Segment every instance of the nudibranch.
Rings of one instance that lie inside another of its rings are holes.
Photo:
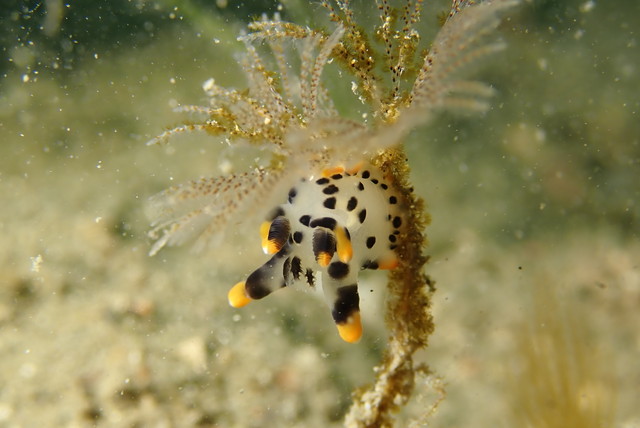
[[[413,251],[420,266],[408,260],[401,266],[414,268],[400,282],[426,299],[420,288],[427,285],[419,270],[424,261],[418,254],[422,245],[420,205],[410,201],[410,189],[403,180],[406,168],[379,169],[369,164],[354,169],[326,168],[349,159],[373,159],[385,154],[400,164],[407,165],[395,149],[414,128],[429,121],[437,112],[447,109],[481,111],[488,107],[486,100],[494,92],[489,86],[466,78],[464,71],[479,58],[504,47],[500,41],[484,43],[485,36],[499,25],[499,13],[516,4],[517,0],[474,1],[453,0],[450,13],[427,50],[415,28],[421,17],[422,1],[411,1],[398,8],[385,1],[379,1],[380,23],[368,34],[357,22],[348,1],[322,1],[334,28],[331,33],[283,21],[277,13],[271,20],[265,16],[249,25],[240,38],[247,50],[239,56],[239,64],[246,77],[247,89],[228,89],[209,79],[202,85],[207,97],[206,105],[183,105],[176,110],[199,117],[155,136],[148,144],[158,144],[183,133],[206,132],[229,144],[257,147],[269,157],[256,158],[255,166],[246,171],[196,180],[170,188],[150,199],[154,226],[149,234],[155,241],[149,253],[153,255],[167,245],[178,245],[196,236],[196,250],[218,243],[232,224],[257,224],[255,206],[272,206],[274,199],[285,202],[272,209],[261,229],[263,250],[272,258],[232,288],[228,295],[231,306],[240,307],[282,288],[297,284],[321,291],[330,307],[341,338],[354,343],[362,336],[358,289],[358,273],[364,269],[391,269],[400,263],[395,247],[415,237]],[[339,77],[330,88],[323,84],[323,72],[330,64]],[[353,111],[346,117],[335,107],[337,101]],[[349,99],[348,85],[356,98]]]
[[[287,201],[272,210],[260,228],[263,252],[273,256],[244,280],[232,287],[228,294],[229,305],[237,308],[264,297],[277,290],[298,283],[316,289],[320,288],[329,307],[341,338],[348,343],[358,342],[362,334],[362,329],[359,306],[358,277],[360,271],[366,269],[393,269],[399,264],[395,251],[402,232],[403,220],[401,202],[392,185],[375,166],[367,164],[348,170],[340,167],[324,170],[319,177],[302,178],[289,191]]]

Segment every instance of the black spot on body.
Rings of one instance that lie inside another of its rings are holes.
[[[341,179],[344,177],[340,174],[335,174],[331,176],[332,179],[337,180]]]
[[[357,285],[349,285],[337,289],[337,297],[332,310],[332,315],[336,323],[341,324],[345,323],[353,313],[359,310],[359,299]]]
[[[323,203],[323,206],[329,209],[335,209],[336,202],[336,198],[335,197],[331,197],[326,199],[325,199]]]
[[[295,280],[299,280],[300,278],[300,274],[302,273],[301,260],[298,256],[294,256],[291,261],[291,272]]]
[[[370,177],[370,172],[367,170],[365,170],[364,172],[363,170],[362,177],[366,179]]]
[[[389,203],[392,204],[397,204],[397,198],[395,196],[391,196],[389,199]]]
[[[364,269],[377,270],[379,266],[377,262],[375,261],[368,260],[363,263],[362,268]]]
[[[297,194],[297,190],[295,188],[291,188],[288,194],[288,202],[291,203],[292,203],[294,199]]]
[[[364,190],[364,186],[362,182],[359,182],[358,187],[359,190],[362,191]]]
[[[311,219],[312,218],[308,215],[304,215],[299,218],[299,222],[305,226],[309,226]]]
[[[335,279],[341,279],[349,274],[349,265],[345,263],[337,261],[332,263],[328,267],[328,272],[331,277]]]
[[[306,279],[307,282],[309,286],[314,287],[315,285],[315,280],[314,271],[311,269],[306,269],[305,275]]]
[[[283,266],[283,271],[284,285],[285,285],[289,282],[291,274],[291,258],[287,258],[284,263]]]
[[[376,179],[371,179],[371,181],[373,184],[377,184],[380,182]]]
[[[332,184],[323,189],[323,193],[329,195],[331,195],[337,193],[339,190],[340,189],[336,186]]]
[[[293,237],[293,241],[298,244],[300,244],[301,243],[303,239],[303,236],[302,232],[298,231],[297,231],[292,235]]]
[[[369,250],[370,249],[375,245],[376,241],[376,237],[375,236],[371,236],[367,238],[366,242],[366,246]]]
[[[321,253],[325,253],[332,257],[336,250],[336,240],[333,232],[323,228],[319,228],[314,231],[312,242],[312,250],[317,261]]]
[[[329,183],[330,180],[327,178],[321,178],[317,180],[316,179],[316,184],[321,185],[323,185]]]
[[[348,202],[347,205],[347,209],[348,211],[352,211],[356,208],[358,203],[357,198],[353,197],[351,197]]]
[[[402,225],[402,221],[401,217],[397,216],[395,218],[394,216],[392,223],[394,228],[398,229]]]
[[[387,190],[388,189],[388,185],[384,183],[381,183],[380,186],[383,190]]]
[[[366,209],[362,209],[358,214],[358,216],[360,223],[364,223],[364,222],[366,218],[367,213]]]
[[[336,220],[330,217],[323,217],[321,218],[315,219],[308,224],[309,227],[314,228],[319,227],[323,227],[332,230],[336,229],[335,228],[337,223]]]
[[[395,243],[396,241],[396,236],[392,234],[388,236],[390,237],[388,238],[390,242]]]

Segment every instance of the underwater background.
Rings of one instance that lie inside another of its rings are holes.
[[[202,104],[202,83],[213,76],[221,86],[244,87],[234,56],[243,46],[235,38],[254,16],[279,11],[284,19],[312,26],[329,26],[320,5],[299,1],[58,1],[9,1],[0,8],[0,426],[299,427],[341,426],[353,390],[371,381],[385,345],[384,273],[368,274],[363,299],[364,338],[356,345],[342,343],[323,303],[309,293],[283,292],[241,311],[228,307],[226,290],[263,261],[258,230],[234,230],[235,240],[195,255],[187,245],[170,248],[151,258],[145,209],[148,198],[166,187],[202,176],[213,176],[253,162],[260,150],[222,149],[223,144],[201,133],[149,148],[145,142],[181,121],[172,110],[179,104]],[[634,1],[525,1],[508,13],[499,31],[508,48],[486,60],[475,75],[497,89],[490,111],[481,115],[444,114],[413,132],[405,144],[417,194],[426,199],[430,215],[427,273],[437,282],[432,311],[437,325],[428,349],[417,356],[438,375],[417,386],[413,398],[398,416],[398,427],[422,418],[447,390],[429,424],[439,427],[590,426],[640,427],[640,239],[640,69],[640,5]],[[426,39],[438,29],[438,14],[449,10],[447,1],[426,2],[422,26]],[[378,10],[371,2],[353,5],[363,26],[374,25]]]

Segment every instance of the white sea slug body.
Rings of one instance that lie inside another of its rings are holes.
[[[350,170],[339,168],[324,171],[321,177],[302,178],[289,192],[288,201],[272,210],[261,229],[263,251],[268,254],[273,254],[272,258],[231,289],[228,296],[230,305],[241,308],[252,300],[263,298],[275,290],[300,282],[314,288],[318,271],[323,292],[341,337],[348,342],[357,342],[362,333],[359,309],[358,274],[362,269],[393,269],[399,264],[395,250],[403,224],[399,198],[392,186],[375,166],[366,165]]]

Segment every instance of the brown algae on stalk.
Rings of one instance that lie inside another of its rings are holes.
[[[197,248],[218,244],[231,223],[261,230],[264,251],[273,257],[229,291],[230,305],[240,307],[280,288],[295,285],[315,288],[318,278],[342,339],[355,343],[361,335],[357,275],[361,269],[389,269],[386,322],[390,337],[373,384],[354,393],[354,401],[345,419],[346,426],[392,426],[394,412],[406,404],[412,394],[418,376],[430,377],[430,368],[413,364],[413,354],[426,345],[434,326],[429,306],[435,283],[424,273],[426,238],[423,231],[430,220],[421,198],[414,194],[409,178],[409,165],[402,144],[410,130],[429,121],[437,111],[448,110],[485,111],[492,88],[464,76],[477,59],[502,48],[503,44],[486,38],[499,25],[501,13],[517,3],[512,0],[498,0],[482,2],[455,0],[439,31],[430,45],[422,42],[418,30],[423,2],[407,0],[398,7],[385,0],[376,1],[380,21],[369,31],[360,26],[348,0],[324,1],[333,28],[327,32],[280,20],[279,15],[254,21],[240,38],[246,49],[239,61],[247,81],[247,90],[224,89],[211,79],[204,83],[208,106],[181,106],[176,110],[196,116],[195,120],[167,131],[150,141],[154,145],[181,133],[204,132],[230,144],[246,143],[261,147],[268,155],[249,170],[177,185],[152,198],[151,203],[154,213],[151,256],[167,245],[176,245],[195,238]],[[345,95],[354,94],[349,109],[360,114],[360,120],[342,116],[334,102],[343,102]],[[337,68],[339,80],[327,85],[323,76]],[[255,206],[274,208],[256,213]],[[382,213],[384,218],[372,219],[373,213]]]

